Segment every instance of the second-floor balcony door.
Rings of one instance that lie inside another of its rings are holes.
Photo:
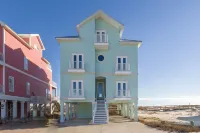
[[[117,69],[120,71],[125,71],[127,68],[127,58],[125,57],[118,57],[117,60]]]
[[[73,68],[76,69],[83,69],[83,55],[79,54],[74,54],[73,57],[72,61],[73,60],[72,64],[73,62]]]

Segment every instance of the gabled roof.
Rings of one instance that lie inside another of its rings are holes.
[[[124,29],[124,25],[120,23],[114,19],[103,12],[103,11],[100,10],[98,11],[81,22],[81,23],[76,26],[78,31],[79,31],[79,28],[83,25],[89,21],[94,18],[97,19],[97,18],[101,18],[108,23],[119,29],[120,29],[120,36],[121,38]]]
[[[40,43],[42,50],[45,50],[45,48],[43,44],[39,34],[18,34],[19,36],[24,37],[29,37],[36,36],[38,39]]]

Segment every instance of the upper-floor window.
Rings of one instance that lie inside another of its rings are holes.
[[[127,96],[127,90],[128,90],[127,86],[128,82],[126,81],[117,81],[117,96]]]
[[[25,56],[24,58],[24,69],[27,70],[28,70],[28,60]]]
[[[14,92],[14,77],[10,76],[9,77],[9,90],[10,92]]]
[[[30,83],[28,82],[26,82],[26,94],[29,95],[30,95]]]
[[[72,68],[75,69],[83,69],[84,67],[84,65],[83,54],[72,54]]]
[[[83,94],[83,80],[72,80],[71,84],[72,82],[72,88],[71,86],[72,90],[72,95],[75,96],[82,96]]]
[[[96,42],[99,43],[106,43],[107,42],[107,38],[106,31],[104,30],[97,30],[96,33]]]
[[[47,87],[46,92],[46,98],[49,98],[50,96],[50,91]]]

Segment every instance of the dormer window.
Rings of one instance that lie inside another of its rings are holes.
[[[96,33],[96,42],[99,43],[106,43],[108,41],[106,31],[104,30],[97,30]]]

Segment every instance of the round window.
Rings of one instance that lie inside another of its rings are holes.
[[[104,56],[103,55],[99,55],[98,58],[99,61],[103,61],[104,60]]]

